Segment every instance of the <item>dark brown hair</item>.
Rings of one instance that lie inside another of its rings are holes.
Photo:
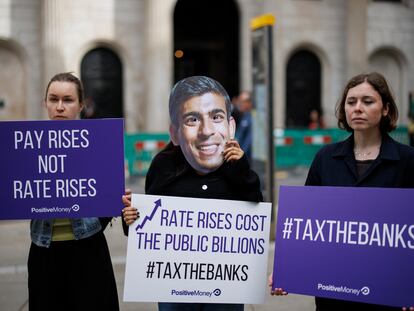
[[[336,116],[338,120],[338,124],[339,128],[352,132],[353,131],[346,121],[345,106],[346,99],[349,89],[350,89],[362,83],[367,82],[378,92],[381,97],[383,105],[388,105],[388,112],[386,116],[383,116],[380,122],[380,129],[381,133],[390,132],[395,129],[398,118],[398,110],[390,88],[386,80],[382,74],[375,72],[365,74],[360,74],[350,79],[344,88],[342,96],[336,107]]]
[[[47,96],[49,88],[51,84],[52,83],[56,81],[61,82],[70,82],[75,84],[76,86],[78,98],[81,105],[84,103],[84,93],[83,86],[80,80],[70,72],[62,72],[64,73],[59,73],[52,77],[52,78],[49,82],[46,88],[45,98],[45,102],[47,100]]]

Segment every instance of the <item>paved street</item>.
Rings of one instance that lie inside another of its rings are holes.
[[[0,221],[0,310],[9,311],[28,310],[27,303],[27,273],[26,264],[30,242],[29,233],[29,221]],[[112,228],[108,226],[105,232],[110,249],[119,293],[121,310],[125,311],[134,310],[157,310],[156,303],[126,303],[122,302],[125,262],[127,239],[123,236],[120,218],[113,220]],[[284,297],[275,297],[267,296],[265,304],[259,305],[246,305],[245,311],[254,310],[268,311],[273,310],[300,310],[307,311],[314,310],[313,298],[311,297],[290,294]],[[294,170],[279,172],[276,175],[279,184],[299,185],[303,184],[307,170],[303,168],[299,168]],[[143,179],[136,179],[128,183],[134,193],[143,193]],[[269,253],[269,261],[268,268],[269,274],[272,267],[274,247],[273,241]]]

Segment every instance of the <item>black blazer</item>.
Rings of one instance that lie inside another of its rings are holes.
[[[355,158],[353,152],[353,135],[341,142],[325,146],[317,153],[310,168],[305,185],[320,186],[351,186],[399,188],[414,188],[414,148],[397,142],[388,135],[384,133],[379,155],[368,169],[362,176],[358,177]]]

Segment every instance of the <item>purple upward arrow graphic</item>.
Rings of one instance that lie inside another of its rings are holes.
[[[142,229],[147,221],[151,221],[153,218],[156,212],[161,205],[161,199],[159,199],[154,202],[155,204],[154,208],[150,215],[149,216],[145,216],[141,224],[138,224],[135,230],[138,231],[140,229]]]

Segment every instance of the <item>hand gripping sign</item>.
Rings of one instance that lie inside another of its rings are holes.
[[[132,194],[132,206],[137,207],[140,213],[140,218],[130,226],[129,231],[124,296],[124,301],[185,302],[226,303],[263,303],[265,297],[269,231],[271,207],[271,203],[256,203],[226,200],[202,199]]]
[[[273,279],[274,288],[282,288],[288,292],[337,299],[394,306],[409,306],[414,304],[414,271],[413,267],[414,257],[414,189],[397,189],[356,187],[297,187],[281,186],[279,194],[279,203]]]
[[[2,202],[0,210],[0,219],[75,218],[98,216],[117,216],[121,213],[122,203],[120,199],[124,191],[123,119],[103,119],[99,120],[32,121],[14,121],[0,122],[0,138],[2,149],[2,155],[0,163],[0,202]]]

